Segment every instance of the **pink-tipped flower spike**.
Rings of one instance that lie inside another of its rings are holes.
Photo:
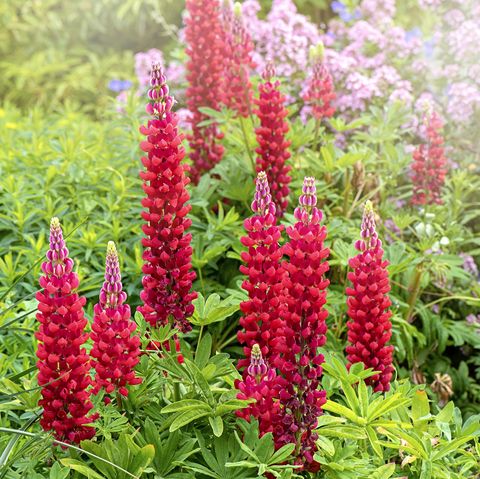
[[[286,163],[290,157],[289,147],[291,143],[285,139],[290,127],[286,119],[288,112],[285,106],[285,97],[280,93],[280,81],[271,82],[276,73],[272,62],[268,62],[262,76],[265,82],[259,84],[259,98],[255,100],[256,109],[255,113],[260,121],[260,126],[255,130],[258,146],[256,150],[257,155],[256,162],[256,172],[265,171],[271,190],[273,199],[277,206],[277,215],[282,216],[288,205],[289,186],[291,179],[289,174],[291,167]]]
[[[349,345],[346,349],[349,366],[354,363],[363,363],[366,368],[372,368],[379,373],[367,379],[366,383],[371,384],[375,391],[388,391],[394,369],[392,365],[394,347],[387,344],[391,337],[392,325],[390,319],[392,313],[389,309],[391,302],[388,296],[390,289],[387,268],[388,262],[383,259],[382,243],[376,232],[373,207],[371,202],[367,201],[364,211],[361,230],[361,239],[355,243],[355,248],[359,251],[358,255],[350,259],[349,264],[353,271],[347,274],[352,286],[346,289],[348,297],[347,303],[350,320],[347,324]]]
[[[279,244],[281,237],[281,227],[276,224],[275,207],[270,192],[265,172],[261,172],[257,175],[255,196],[252,204],[253,216],[245,220],[244,225],[247,235],[241,238],[241,242],[248,249],[240,254],[244,263],[239,269],[246,277],[241,287],[248,293],[249,299],[241,303],[240,308],[244,315],[239,319],[242,330],[238,332],[239,343],[244,345],[245,358],[250,358],[253,345],[257,343],[264,358],[270,362],[274,347],[274,343],[278,340],[275,332],[280,326],[279,311],[282,271],[280,267],[280,261],[282,254]],[[248,366],[249,359],[239,361],[239,369]]]
[[[279,356],[275,358],[275,365],[281,374],[279,380],[279,396],[282,407],[282,420],[275,430],[274,436],[277,448],[292,442],[297,444],[298,455],[295,463],[307,470],[316,471],[319,465],[313,459],[316,448],[317,435],[313,432],[317,425],[317,419],[322,413],[322,406],[326,400],[326,392],[319,389],[324,358],[318,349],[325,344],[327,327],[326,320],[328,313],[325,307],[327,288],[330,282],[325,276],[329,268],[328,260],[329,250],[324,244],[327,234],[326,226],[321,225],[322,213],[316,206],[317,202],[315,182],[315,178],[305,177],[302,194],[299,199],[299,205],[294,212],[297,223],[287,228],[288,241],[283,248],[283,254],[288,259],[281,263],[286,274],[283,278],[284,294],[280,307],[283,330],[279,335],[282,339],[276,343]]]
[[[280,419],[280,406],[277,395],[276,387],[277,377],[274,369],[268,367],[262,356],[260,348],[258,344],[254,344],[251,349],[251,360],[244,379],[241,381],[237,380],[235,384],[236,388],[240,391],[236,398],[244,400],[251,399],[255,400],[245,408],[241,409],[236,412],[237,416],[245,419],[249,421],[253,418],[257,419],[259,423],[259,431],[261,436],[270,432],[274,432],[275,425]]]
[[[185,37],[187,44],[186,52],[189,59],[186,66],[188,86],[186,92],[186,101],[191,114],[189,120],[193,132],[188,137],[191,151],[190,156],[192,163],[190,175],[193,182],[197,183],[204,172],[208,171],[222,159],[224,151],[221,141],[223,135],[218,129],[218,125],[214,123],[204,126],[200,126],[201,122],[210,119],[207,115],[201,112],[199,108],[206,107],[219,110],[221,105],[225,62],[225,40],[220,17],[220,5],[219,0],[186,0],[186,10],[188,15],[185,21]]]
[[[52,218],[50,228],[50,246],[46,256],[47,260],[41,266],[43,274],[39,281],[42,290],[35,295],[38,302],[37,318],[40,324],[39,330],[35,335],[39,342],[37,351],[38,383],[41,387],[42,399],[38,402],[43,409],[40,424],[45,431],[53,431],[56,439],[70,443],[79,443],[83,440],[92,438],[95,434],[95,429],[91,424],[99,415],[88,415],[92,408],[91,395],[90,360],[83,345],[89,339],[85,329],[87,322],[83,308],[86,302],[85,297],[80,297],[76,291],[79,285],[78,275],[73,271],[73,262],[69,255],[58,218]]]
[[[424,121],[426,129],[427,142],[418,146],[413,154],[413,161],[411,167],[412,171],[413,193],[411,201],[412,205],[438,204],[442,204],[442,190],[448,170],[447,169],[447,160],[444,154],[444,139],[442,133],[443,124],[439,115],[435,112],[425,114]]]
[[[160,66],[156,64],[152,70],[151,87],[148,94],[151,101],[146,110],[154,117],[139,130],[147,139],[141,143],[142,150],[148,154],[141,159],[145,169],[140,174],[146,196],[141,202],[146,211],[141,212],[145,223],[142,228],[145,236],[142,241],[144,247],[143,290],[139,295],[143,303],[138,309],[152,327],[163,326],[171,322],[179,331],[186,332],[192,328],[188,318],[193,314],[194,308],[192,302],[196,297],[196,293],[192,291],[192,283],[196,276],[191,263],[192,251],[191,244],[191,234],[187,233],[192,221],[187,216],[191,208],[188,202],[190,198],[186,187],[190,181],[185,174],[187,168],[182,161],[185,153],[182,144],[183,137],[178,130],[178,117],[172,110],[174,99],[169,94],[164,75]]]
[[[241,7],[240,3],[235,3],[232,13],[224,13],[223,18],[223,26],[225,38],[225,66],[222,97],[222,101],[227,107],[236,112],[237,115],[245,118],[249,116],[252,102],[252,87],[250,79],[250,72],[255,66],[252,57],[254,46],[249,33],[244,24],[242,16]],[[224,10],[231,8],[231,4],[227,1],[224,5]]]
[[[103,388],[108,396],[117,391],[124,396],[128,395],[127,385],[136,385],[141,383],[142,379],[136,376],[134,368],[138,364],[140,355],[140,338],[135,334],[136,324],[131,318],[131,313],[129,305],[124,303],[127,298],[126,294],[122,289],[121,277],[118,254],[114,242],[109,242],[107,247],[105,276],[105,280],[100,292],[99,301],[94,307],[94,317],[91,336],[94,343],[91,354],[94,359],[93,363],[96,372],[94,393],[96,394]],[[106,395],[105,401],[110,403],[110,398]]]
[[[332,77],[327,67],[324,62],[324,48],[322,42],[315,47],[312,47],[310,53],[311,60],[313,64],[312,71],[307,81],[307,88],[303,98],[307,106],[311,108],[312,115],[318,122],[325,118],[329,118],[333,116],[335,108],[332,104],[336,97]]]

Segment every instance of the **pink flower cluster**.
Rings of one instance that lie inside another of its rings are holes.
[[[47,431],[53,430],[56,439],[73,443],[92,438],[96,433],[91,424],[98,415],[89,415],[93,405],[90,399],[92,381],[89,374],[91,365],[89,356],[83,346],[89,337],[85,330],[87,320],[84,315],[85,297],[81,297],[76,293],[79,283],[78,275],[73,271],[73,260],[69,258],[69,253],[63,238],[63,234],[58,218],[52,218],[50,229],[50,246],[46,256],[47,260],[42,263],[42,275],[39,282],[42,289],[36,296],[39,304],[37,316],[40,326],[35,336],[39,342],[37,351],[38,383],[42,388],[42,398],[38,404],[44,408],[40,422],[43,429]]]
[[[444,139],[442,135],[443,124],[438,114],[434,112],[424,116],[424,122],[426,129],[426,142],[418,146],[413,153],[413,160],[411,165],[413,188],[413,195],[411,201],[413,205],[438,204],[442,204],[441,194],[447,173],[447,160],[444,154]]]
[[[295,443],[296,464],[309,471],[317,471],[319,466],[314,459],[317,437],[314,431],[327,396],[320,386],[324,358],[319,349],[326,343],[326,293],[329,283],[327,278],[329,249],[325,247],[326,227],[321,225],[322,213],[317,207],[315,179],[305,177],[299,204],[294,213],[297,222],[286,230],[288,241],[279,247],[281,232],[275,221],[275,210],[265,173],[260,171],[257,178],[255,197],[252,207],[255,215],[244,222],[248,235],[241,240],[248,250],[242,253],[241,272],[247,276],[242,286],[249,293],[249,300],[240,305],[244,315],[240,320],[239,342],[244,345],[246,359],[239,361],[238,367],[243,370],[243,380],[237,382],[238,398],[256,400],[236,414],[248,420],[252,417],[258,418],[261,435],[271,431],[277,448],[289,443]],[[381,243],[376,232],[373,209],[368,201],[363,218],[360,241],[355,244],[360,253],[349,261],[352,271],[348,276],[352,284],[347,290],[349,342],[346,352],[350,364],[360,362],[377,372],[367,380],[376,391],[388,391],[393,371],[392,360],[393,347],[387,344],[391,336],[389,282]]]
[[[260,121],[260,126],[255,130],[258,146],[256,150],[257,155],[256,162],[256,173],[262,171],[266,173],[273,200],[277,205],[276,213],[279,217],[285,212],[288,204],[289,186],[291,179],[289,173],[292,167],[286,164],[290,156],[289,147],[291,142],[285,139],[290,128],[287,120],[288,111],[285,106],[285,97],[280,91],[280,81],[272,81],[275,71],[274,66],[268,63],[263,75],[264,82],[259,84],[259,98],[255,100],[256,109],[255,113]]]
[[[234,111],[239,116],[246,118],[251,113],[252,99],[252,88],[250,78],[250,72],[255,66],[252,60],[252,54],[254,47],[249,32],[245,27],[241,12],[238,8],[232,9],[229,1],[224,6],[223,25],[225,45],[224,68],[224,72],[222,82],[222,103],[228,108]]]
[[[140,338],[135,334],[136,324],[132,319],[129,305],[125,303],[127,296],[122,287],[118,255],[114,242],[109,242],[107,247],[105,276],[105,280],[100,293],[99,301],[94,307],[94,317],[91,337],[94,343],[91,354],[94,359],[93,364],[96,372],[94,394],[99,392],[103,387],[108,395],[117,391],[124,396],[128,395],[127,385],[136,385],[141,383],[141,378],[136,377],[134,367],[139,363],[140,349]],[[108,396],[105,402],[109,402]]]
[[[175,100],[170,96],[165,76],[159,64],[153,66],[151,76],[151,87],[147,94],[152,102],[147,105],[147,112],[153,117],[139,130],[147,139],[141,143],[142,150],[148,154],[141,159],[146,170],[140,172],[146,197],[142,200],[145,238],[141,241],[144,247],[143,290],[140,295],[143,305],[137,308],[152,327],[161,326],[173,321],[173,326],[184,332],[192,329],[188,319],[193,313],[194,308],[192,302],[197,293],[191,291],[192,283],[196,276],[191,264],[192,250],[190,245],[191,236],[187,231],[192,221],[186,217],[191,208],[188,203],[189,197],[186,187],[190,180],[185,176],[186,168],[182,163],[184,152],[182,145],[183,136],[178,132],[176,114],[171,110]]]
[[[361,362],[367,367],[379,372],[367,379],[367,383],[371,384],[375,391],[388,391],[394,369],[392,365],[393,346],[387,345],[391,337],[390,307],[391,303],[388,294],[390,287],[387,270],[388,262],[383,259],[382,241],[377,236],[373,209],[371,203],[367,201],[363,217],[361,231],[361,239],[356,242],[355,247],[360,253],[350,260],[349,264],[353,271],[347,274],[351,285],[346,291],[348,297],[348,315],[352,321],[347,322],[348,332],[348,340],[350,344],[346,349],[349,365]]]
[[[247,419],[250,415],[259,418],[261,433],[273,431],[277,448],[292,441],[298,445],[297,463],[310,470],[316,467],[313,459],[316,437],[312,431],[316,426],[326,394],[319,389],[323,358],[318,350],[325,342],[327,312],[324,308],[328,281],[324,278],[329,266],[325,260],[330,252],[323,245],[327,229],[319,224],[323,215],[316,207],[316,192],[313,178],[306,178],[299,202],[300,206],[295,210],[296,224],[286,230],[289,240],[281,249],[278,243],[282,231],[275,224],[275,207],[272,201],[265,173],[259,172],[255,197],[252,207],[256,215],[245,221],[245,226],[250,235],[241,242],[250,249],[241,255],[245,264],[240,271],[248,276],[243,285],[251,298],[240,306],[245,315],[239,322],[245,330],[238,333],[239,343],[246,343],[245,353],[251,364],[244,372],[244,381],[237,384],[241,392],[239,398],[253,398],[257,401],[247,409],[238,413]],[[265,403],[274,406],[269,414],[265,414]],[[247,359],[239,362],[240,369],[248,364]],[[284,255],[288,260],[280,261]]]

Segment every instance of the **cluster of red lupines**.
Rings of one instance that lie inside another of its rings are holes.
[[[319,350],[326,342],[326,293],[329,282],[325,276],[329,268],[328,262],[329,250],[323,245],[327,234],[326,227],[321,225],[322,213],[317,207],[315,180],[309,177],[304,178],[303,191],[294,214],[297,222],[286,230],[288,240],[283,246],[279,245],[282,229],[276,225],[275,210],[265,172],[259,172],[257,179],[255,197],[251,207],[256,215],[244,221],[247,234],[241,241],[249,249],[241,255],[244,264],[240,269],[247,277],[242,286],[248,293],[249,299],[240,305],[244,316],[239,320],[243,330],[238,333],[238,339],[251,363],[243,372],[244,379],[237,383],[240,399],[252,398],[257,401],[237,413],[241,418],[258,418],[261,434],[272,432],[277,447],[290,443],[296,443],[296,463],[313,472],[319,466],[313,459],[317,437],[314,431],[325,400],[325,392],[319,389],[324,358]],[[376,391],[388,391],[392,373],[392,347],[386,345],[391,333],[388,292],[389,282],[381,244],[376,233],[371,204],[367,203],[364,214],[361,233],[362,239],[355,246],[362,252],[350,261],[350,265],[355,271],[349,275],[351,286],[347,290],[350,321],[348,325],[350,345],[347,349],[349,364],[361,362],[379,372],[369,380]],[[249,363],[244,360],[239,362],[240,369]]]
[[[320,387],[324,359],[320,351],[326,340],[326,299],[329,250],[324,245],[327,233],[317,202],[315,180],[306,176],[295,214],[296,223],[286,229],[287,241],[281,246],[283,227],[276,222],[286,209],[290,181],[285,100],[270,64],[263,75],[259,98],[253,101],[248,71],[251,67],[251,42],[238,14],[227,4],[221,17],[218,0],[187,0],[187,32],[190,88],[187,93],[192,114],[191,158],[193,163],[193,181],[220,160],[223,153],[217,125],[199,126],[205,118],[198,107],[218,108],[221,100],[243,118],[249,115],[252,102],[261,125],[256,130],[258,145],[256,192],[252,206],[254,216],[245,220],[246,235],[241,242],[248,249],[242,253],[243,286],[250,298],[241,304],[239,342],[244,345],[245,359],[238,362],[244,378],[237,383],[239,398],[256,400],[237,413],[241,418],[258,418],[261,433],[272,432],[277,447],[295,442],[296,463],[311,472],[319,468],[314,459],[317,436],[313,433],[326,398]],[[42,268],[38,298],[38,381],[42,387],[43,429],[52,430],[59,441],[78,442],[94,435],[91,395],[104,390],[107,404],[112,393],[127,396],[127,386],[141,383],[134,370],[140,355],[140,341],[122,287],[118,255],[113,242],[108,244],[105,278],[95,310],[91,336],[85,330],[87,323],[83,310],[86,300],[75,292],[79,286],[58,219],[53,218],[50,231],[50,248]],[[189,332],[194,300],[191,239],[187,185],[187,167],[183,164],[184,150],[165,76],[158,65],[153,65],[147,112],[153,117],[139,130],[147,137],[140,146],[147,155],[142,158],[143,202],[144,261],[140,313],[152,327],[170,324],[180,332]],[[349,317],[347,357],[350,364],[361,362],[377,372],[368,379],[375,391],[388,391],[393,372],[392,361],[393,347],[387,344],[391,335],[389,281],[381,243],[376,232],[372,204],[366,203],[359,240],[355,246],[360,253],[349,261],[351,286],[346,290]],[[446,174],[439,117],[432,113],[427,124],[428,144],[420,146],[414,156],[415,204],[440,203],[440,190]],[[333,116],[334,89],[322,56],[318,56],[304,100],[312,106],[313,116],[318,120]],[[89,356],[83,346],[90,336],[94,343]]]
[[[313,65],[312,72],[307,81],[307,88],[303,95],[303,99],[308,107],[310,107],[312,116],[317,120],[321,120],[324,118],[331,118],[335,112],[335,108],[332,103],[337,98],[334,90],[333,81],[330,73],[324,62],[324,48],[322,42],[316,46],[311,46],[310,55]]]
[[[447,160],[444,154],[444,139],[442,135],[443,122],[436,112],[432,112],[424,115],[424,124],[426,128],[426,143],[419,145],[415,150],[413,154],[412,170],[413,194],[411,201],[412,205],[442,204],[441,194],[447,173]]]
[[[73,261],[68,254],[59,220],[53,217],[50,229],[50,247],[42,267],[43,274],[40,279],[41,292],[37,293],[39,329],[36,335],[39,342],[37,352],[39,373],[38,382],[42,389],[42,399],[38,402],[43,408],[42,427],[47,431],[52,430],[57,440],[76,443],[94,436],[95,430],[91,423],[97,418],[96,414],[88,415],[92,408],[91,395],[96,394],[104,387],[106,395],[105,400],[109,402],[108,395],[116,391],[125,397],[128,393],[126,385],[140,384],[141,379],[135,376],[134,367],[138,362],[140,340],[135,334],[136,325],[130,318],[130,308],[124,303],[126,296],[122,289],[117,253],[113,243],[109,243],[106,264],[105,281],[100,293],[99,303],[95,304],[91,338],[94,344],[89,356],[83,346],[90,336],[86,331],[87,320],[84,315],[85,298],[78,295],[76,291],[79,285],[78,275],[73,271]],[[93,366],[96,373],[93,380],[89,373]]]
[[[285,161],[289,159],[288,144],[285,138],[289,128],[285,118],[288,113],[285,107],[285,98],[279,91],[279,81],[271,82],[275,71],[267,67],[264,77],[265,82],[259,86],[259,100],[253,100],[250,73],[255,65],[252,60],[253,44],[248,30],[243,23],[239,3],[232,7],[230,0],[224,0],[221,6],[220,0],[187,0],[186,7],[188,14],[185,31],[189,59],[187,66],[189,86],[186,92],[188,106],[191,113],[190,120],[192,133],[189,137],[192,166],[190,176],[196,184],[202,173],[207,171],[220,161],[224,151],[219,141],[222,137],[215,122],[204,126],[198,125],[208,117],[199,110],[204,106],[218,110],[224,105],[235,112],[237,116],[245,118],[255,112],[259,118],[261,126],[256,130],[258,144],[256,165],[257,171],[266,171],[277,206],[277,213],[280,217],[287,207],[290,179]],[[315,58],[313,72],[304,100],[312,109],[314,117],[319,120],[331,117],[334,111],[332,102],[335,98],[332,79],[322,59]]]

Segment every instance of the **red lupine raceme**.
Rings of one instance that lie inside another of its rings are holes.
[[[265,82],[259,84],[259,98],[255,100],[256,108],[255,112],[260,121],[260,127],[255,129],[258,146],[256,150],[257,155],[256,162],[256,172],[264,171],[267,175],[273,200],[277,206],[277,215],[281,217],[288,207],[289,184],[291,179],[289,174],[291,167],[285,163],[290,157],[289,147],[291,143],[285,138],[290,128],[286,119],[288,112],[285,106],[285,97],[280,91],[280,82],[271,80],[276,75],[272,63],[268,63],[262,76]]]
[[[140,349],[140,338],[135,334],[136,324],[131,318],[131,313],[129,305],[124,303],[128,297],[122,289],[121,277],[118,254],[114,242],[109,242],[107,246],[105,280],[100,292],[99,301],[94,307],[94,316],[91,336],[94,344],[90,355],[96,359],[92,362],[96,372],[94,393],[97,394],[103,387],[108,396],[116,391],[123,396],[128,396],[127,385],[141,384],[141,378],[136,377],[134,367],[139,363]],[[110,403],[110,398],[106,396],[105,401]]]
[[[266,363],[262,356],[260,348],[258,344],[254,344],[251,349],[250,365],[246,369],[245,378],[241,381],[237,380],[235,385],[239,392],[236,397],[243,400],[254,399],[247,407],[236,412],[237,416],[245,419],[249,421],[253,418],[257,419],[259,423],[259,429],[260,435],[274,431],[274,425],[280,412],[280,405],[277,398],[276,385],[277,377],[274,369],[270,368]]]
[[[187,44],[186,52],[189,58],[186,66],[188,86],[186,93],[187,106],[190,111],[190,120],[192,131],[188,138],[191,151],[190,156],[192,163],[190,175],[194,183],[198,183],[201,175],[210,169],[221,160],[224,150],[220,142],[223,136],[215,123],[205,126],[200,126],[201,122],[210,118],[198,109],[205,107],[219,111],[222,97],[222,86],[224,71],[224,59],[225,45],[220,16],[220,5],[219,0],[186,0],[186,10],[188,15],[185,21],[185,37]]]
[[[321,225],[322,213],[316,206],[317,202],[315,179],[307,176],[304,181],[302,194],[299,199],[299,204],[294,213],[297,222],[286,229],[289,240],[283,247],[283,253],[287,259],[281,263],[286,273],[283,279],[284,291],[284,298],[280,306],[283,325],[281,335],[282,341],[277,344],[277,348],[280,353],[274,363],[280,374],[279,383],[279,397],[282,407],[282,417],[274,432],[277,448],[291,442],[296,444],[296,463],[308,470],[316,470],[318,465],[313,459],[318,435],[313,432],[317,425],[317,419],[322,413],[322,406],[326,400],[326,392],[319,389],[324,358],[319,349],[325,344],[327,327],[326,293],[329,281],[325,276],[329,268],[328,260],[329,250],[324,244],[327,234],[326,226]]]
[[[442,135],[443,124],[438,114],[435,112],[424,116],[424,121],[426,128],[426,132],[427,142],[418,146],[413,153],[413,161],[411,166],[413,187],[413,196],[410,202],[414,205],[439,204],[443,203],[441,196],[442,190],[447,172],[447,160],[444,154],[444,139]]]
[[[240,319],[240,325],[243,329],[238,332],[238,340],[244,347],[245,358],[250,358],[251,349],[254,344],[258,344],[265,359],[271,363],[276,341],[276,330],[280,328],[279,311],[283,272],[280,265],[282,254],[281,248],[279,244],[282,228],[276,224],[275,206],[270,195],[267,177],[264,171],[257,175],[255,196],[252,204],[253,216],[245,220],[244,225],[247,235],[241,238],[241,242],[248,249],[240,254],[244,264],[240,266],[240,270],[246,277],[242,284],[242,288],[248,293],[249,299],[239,304],[243,315]],[[249,359],[244,359],[239,362],[240,369],[248,365]]]
[[[237,2],[232,10],[230,0],[225,0],[223,8],[222,23],[224,32],[225,58],[225,66],[222,93],[222,100],[223,104],[235,112],[238,116],[247,118],[251,112],[252,96],[253,96],[252,87],[250,79],[250,72],[255,66],[252,57],[254,46],[249,33],[243,22],[241,11],[241,5]]]
[[[307,81],[307,87],[303,97],[306,105],[310,107],[312,116],[319,122],[323,119],[332,117],[335,111],[335,107],[332,104],[336,97],[332,77],[324,61],[324,51],[323,44],[320,43],[317,47],[313,47],[310,52],[313,63],[312,71]]]
[[[163,326],[169,323],[182,332],[187,332],[192,328],[188,318],[193,314],[194,308],[192,301],[198,296],[192,290],[192,283],[195,278],[195,273],[192,269],[191,260],[192,255],[191,236],[187,231],[192,221],[186,217],[192,207],[188,204],[189,196],[186,187],[190,180],[185,176],[186,166],[181,163],[184,157],[183,138],[177,127],[177,115],[171,110],[175,100],[169,95],[165,77],[159,64],[152,67],[151,86],[148,94],[152,102],[147,105],[147,111],[153,118],[139,130],[147,138],[141,144],[141,148],[149,155],[141,158],[145,169],[140,174],[146,196],[142,201],[143,208],[142,217],[146,222],[142,227],[145,237],[141,240],[145,250],[143,254],[143,290],[140,295],[143,305],[137,308],[152,327]]]
[[[387,268],[388,262],[383,259],[382,241],[377,236],[373,208],[371,202],[367,201],[364,211],[361,229],[361,239],[355,243],[355,247],[360,253],[349,261],[349,266],[354,270],[348,273],[348,278],[351,283],[346,292],[349,297],[347,300],[349,321],[347,324],[349,345],[346,349],[349,368],[354,363],[362,363],[367,367],[379,372],[365,381],[377,391],[388,391],[394,369],[392,365],[393,346],[388,345],[391,335],[391,312],[389,308],[391,304],[388,294],[390,290]]]
[[[37,349],[38,383],[42,388],[42,398],[38,404],[44,408],[40,424],[45,431],[53,430],[56,440],[72,443],[78,443],[83,440],[92,438],[95,434],[95,429],[91,424],[99,415],[88,415],[93,407],[90,397],[92,381],[89,374],[91,365],[89,357],[83,345],[88,338],[85,328],[87,324],[83,308],[86,302],[85,297],[80,297],[76,291],[79,285],[78,275],[73,271],[73,260],[69,258],[61,227],[58,218],[52,218],[50,229],[50,246],[46,256],[47,260],[41,266],[43,274],[39,281],[42,290],[35,295],[39,303],[37,317],[40,324],[39,330],[35,335],[39,342]]]

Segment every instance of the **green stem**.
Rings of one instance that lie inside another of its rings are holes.
[[[202,337],[203,333],[204,325],[201,325],[200,327],[199,334],[198,338],[197,343],[195,354],[195,359],[197,356],[199,347]]]
[[[418,298],[420,292],[422,275],[423,273],[423,269],[422,265],[418,265],[415,271],[415,275],[414,276],[410,288],[409,286],[409,291],[411,291],[408,301],[408,309],[405,318],[405,320],[409,322],[413,322],[413,314],[415,307],[416,302]]]
[[[351,169],[347,168],[345,174],[345,182],[343,200],[343,215],[346,216],[348,212],[348,201],[351,188],[350,174],[350,170]]]
[[[245,125],[245,119],[242,117],[239,118],[240,122],[241,128],[243,135],[246,149],[252,165],[254,176],[256,173],[256,168],[255,161],[251,152]]]

